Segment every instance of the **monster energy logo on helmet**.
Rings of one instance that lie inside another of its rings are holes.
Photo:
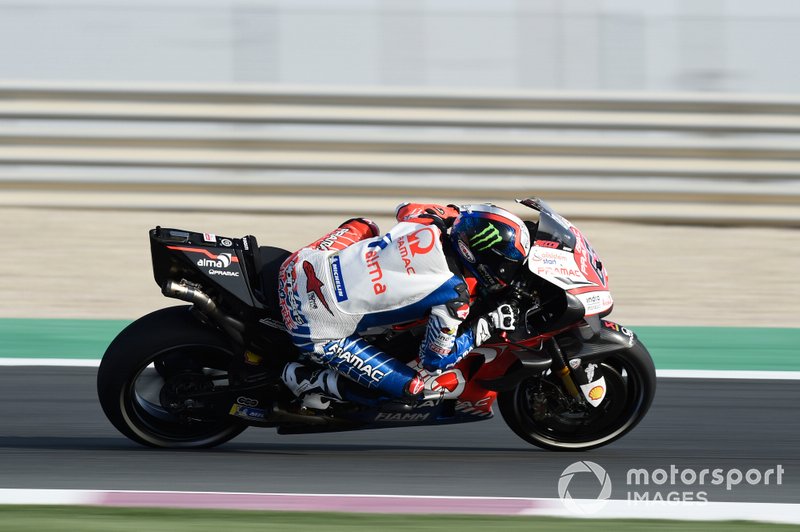
[[[499,231],[495,225],[489,222],[489,225],[480,232],[474,235],[470,239],[470,246],[476,251],[483,251],[489,249],[494,245],[502,242],[502,237]]]

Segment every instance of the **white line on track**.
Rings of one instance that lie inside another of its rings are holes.
[[[800,371],[769,371],[747,370],[694,370],[672,369],[660,369],[656,371],[658,377],[664,379],[676,378],[712,380],[721,379],[744,380],[800,380]],[[0,358],[0,366],[39,366],[62,367],[98,367],[100,361],[96,359],[70,359],[48,358]]]
[[[41,366],[64,367],[99,367],[100,359],[71,359],[49,358],[0,358],[0,366]]]
[[[558,499],[549,498],[477,497],[335,494],[201,492],[65,490],[33,489],[0,489],[0,504],[53,505],[76,505],[132,507],[210,508],[223,509],[316,511],[419,514],[471,514],[564,517],[595,519],[653,519],[719,521],[737,520],[800,524],[800,504],[724,502],[641,501],[613,500],[571,500],[579,506],[595,508],[591,513],[577,514],[569,509]]]
[[[657,378],[674,378],[697,379],[711,380],[716,379],[760,380],[800,380],[800,371],[769,371],[747,370],[693,370],[671,369],[657,370]]]
[[[800,504],[757,503],[743,502],[655,501],[613,500],[602,501],[574,499],[580,507],[591,507],[599,503],[603,506],[595,512],[578,515],[564,506],[560,499],[549,499],[552,503],[551,507],[537,508],[521,512],[517,515],[596,519],[629,519],[695,521],[755,521],[788,524],[800,524]]]

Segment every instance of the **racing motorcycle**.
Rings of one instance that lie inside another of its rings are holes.
[[[472,422],[492,418],[495,404],[509,428],[529,443],[549,450],[587,450],[610,443],[630,431],[647,414],[657,385],[651,356],[632,330],[606,319],[613,306],[606,270],[596,252],[578,229],[537,197],[518,201],[533,210],[526,224],[533,240],[526,265],[503,293],[476,299],[473,304],[474,316],[510,300],[520,311],[519,325],[473,350],[452,369],[438,374],[426,374],[416,357],[425,327],[424,321],[397,324],[363,333],[368,341],[418,370],[425,382],[423,398],[413,404],[389,401],[371,407],[335,401],[324,411],[298,408],[294,397],[279,378],[283,366],[299,356],[285,328],[278,304],[278,270],[290,251],[268,246],[260,247],[255,237],[231,238],[204,233],[158,227],[149,231],[154,276],[164,295],[192,304],[160,309],[133,322],[113,340],[102,359],[97,378],[99,400],[108,419],[124,436],[144,445],[166,448],[214,447],[235,437],[249,426],[276,428],[279,435]]]

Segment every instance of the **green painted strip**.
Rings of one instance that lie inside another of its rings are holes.
[[[663,327],[643,326],[633,328],[650,351],[658,369],[697,369],[791,371],[800,371],[800,329],[701,327]],[[130,322],[125,320],[28,319],[0,319],[0,358],[62,358],[95,359],[100,358],[111,341]]]
[[[0,358],[58,358],[99,359],[115,336],[131,322],[127,320],[36,319],[35,319],[0,319]]]
[[[643,327],[632,327],[653,357],[656,367],[662,369],[699,369],[784,371],[800,371],[800,329],[774,328],[683,327]]]

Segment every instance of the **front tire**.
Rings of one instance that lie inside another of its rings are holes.
[[[614,353],[599,361],[593,361],[600,366],[607,383],[607,396],[595,411],[588,404],[574,410],[557,413],[541,411],[550,404],[536,395],[546,395],[541,386],[548,377],[539,377],[523,381],[515,389],[498,394],[498,405],[505,422],[521,438],[532,444],[545,449],[559,451],[583,451],[604,446],[620,438],[634,428],[645,416],[652,402],[656,387],[656,376],[652,359],[644,345],[637,338],[630,348]],[[554,389],[555,385],[550,380],[544,388]]]
[[[188,305],[158,310],[135,321],[122,331],[113,341],[102,358],[97,377],[98,396],[103,410],[110,422],[123,434],[132,440],[147,446],[165,448],[207,448],[226,442],[242,432],[247,426],[233,417],[223,415],[203,416],[181,414],[163,404],[176,388],[212,386],[214,379],[225,378],[234,353],[230,342],[220,331],[202,323],[191,314]],[[177,382],[167,385],[171,374]]]

